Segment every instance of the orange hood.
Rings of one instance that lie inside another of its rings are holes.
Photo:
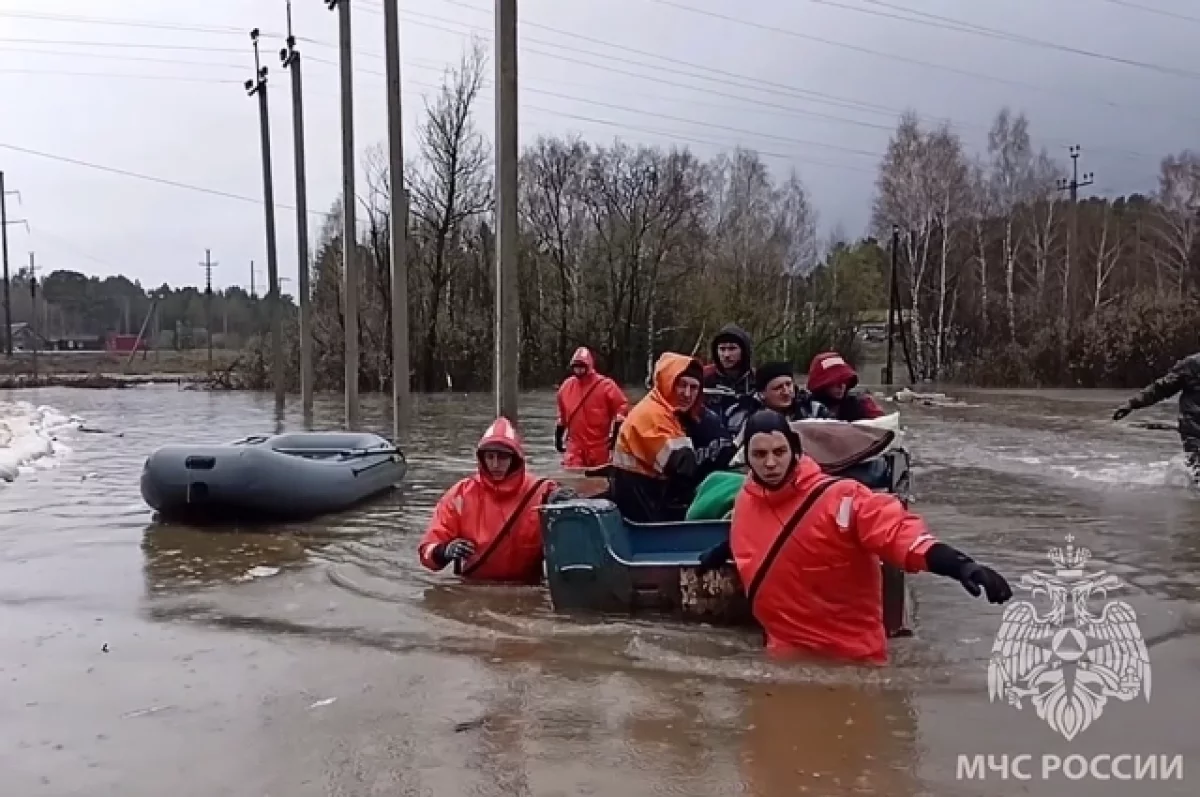
[[[672,412],[679,411],[674,402],[674,387],[677,380],[689,369],[702,373],[702,365],[693,357],[671,352],[665,352],[659,358],[654,369],[650,397],[656,402]],[[696,402],[689,411],[690,414],[698,414],[699,408],[703,407],[702,394],[698,394]]]
[[[595,371],[595,363],[593,355],[587,347],[578,347],[572,355],[569,365],[573,366],[577,364],[581,364],[585,366],[587,370],[587,375],[592,375]]]
[[[503,491],[517,488],[523,481],[526,457],[521,439],[512,423],[506,418],[500,417],[485,430],[476,448],[478,463],[478,473],[482,483],[486,486]],[[483,463],[483,453],[487,450],[502,450],[512,454],[515,458],[512,468],[504,478],[497,480],[492,478]]]

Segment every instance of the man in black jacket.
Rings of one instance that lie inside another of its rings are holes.
[[[1165,374],[1131,398],[1114,412],[1113,419],[1120,420],[1134,410],[1147,407],[1180,393],[1178,429],[1188,465],[1196,482],[1200,485],[1200,351],[1176,362]]]

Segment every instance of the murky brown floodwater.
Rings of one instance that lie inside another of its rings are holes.
[[[769,664],[750,633],[620,620],[587,621],[556,617],[539,589],[467,589],[418,568],[414,546],[439,492],[474,464],[470,452],[491,411],[488,397],[424,396],[409,441],[410,475],[400,491],[358,511],[320,522],[228,534],[154,524],[139,496],[138,477],[145,455],[166,441],[222,441],[275,430],[271,398],[246,394],[207,394],[150,386],[134,390],[0,393],[0,420],[17,400],[53,407],[110,433],[63,432],[65,451],[0,488],[0,792],[16,796],[159,797],[358,795],[861,795],[1195,795],[1200,782],[1199,693],[1200,497],[1169,482],[1179,444],[1173,434],[1117,427],[1105,418],[1120,396],[1110,393],[968,393],[969,408],[902,408],[917,469],[918,508],[943,537],[1017,578],[1033,568],[1052,569],[1044,552],[1070,532],[1129,587],[1115,594],[1133,604],[1151,645],[1152,699],[1110,700],[1095,724],[1068,743],[1032,712],[988,701],[987,661],[1001,612],[934,576],[916,577],[918,636],[893,643],[893,665],[879,670]],[[956,780],[958,754],[1182,754],[1185,778],[1163,782],[1082,779]],[[536,469],[553,468],[550,396],[526,396],[521,411]],[[336,428],[341,417],[335,396],[318,407],[317,428]],[[366,407],[369,425],[387,434],[386,403]],[[1170,420],[1167,405],[1144,416]]]

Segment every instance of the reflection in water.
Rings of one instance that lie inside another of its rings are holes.
[[[138,475],[147,453],[167,442],[223,442],[252,434],[342,426],[340,397],[318,396],[310,423],[301,417],[298,400],[280,416],[270,395],[198,393],[163,387],[124,391],[40,391],[28,398],[123,435],[77,435],[57,468],[35,472],[4,488],[0,518],[0,608],[31,612],[27,627],[65,627],[72,636],[118,611],[153,622],[126,632],[105,661],[116,662],[138,634],[168,637],[138,651],[140,666],[109,671],[131,673],[122,705],[104,708],[112,716],[158,702],[187,703],[174,689],[180,647],[214,651],[205,678],[242,683],[255,668],[241,650],[260,643],[287,651],[259,692],[247,685],[245,701],[194,703],[196,723],[169,727],[218,762],[247,759],[245,772],[195,780],[196,793],[240,793],[253,780],[255,793],[358,794],[391,783],[394,793],[596,795],[962,794],[951,767],[954,750],[987,751],[994,737],[1022,743],[1039,724],[1026,713],[980,708],[986,663],[1001,611],[968,597],[958,585],[927,575],[915,576],[917,638],[894,643],[892,665],[880,668],[779,665],[763,658],[754,632],[626,618],[557,616],[544,589],[467,586],[418,566],[414,547],[441,491],[474,467],[473,445],[493,414],[488,396],[414,396],[414,417],[400,441],[411,466],[400,490],[351,511],[300,524],[272,525],[215,533],[153,523],[138,494]],[[916,504],[940,536],[1012,576],[1048,565],[1044,550],[1070,532],[1093,551],[1094,566],[1119,575],[1153,646],[1156,703],[1114,728],[1141,738],[1164,716],[1195,716],[1187,701],[1200,624],[1200,499],[1166,484],[1164,463],[1176,454],[1174,439],[1109,424],[1110,394],[968,394],[975,408],[903,408],[915,462]],[[547,394],[524,397],[521,419],[534,472],[560,476],[552,446],[553,398]],[[109,762],[117,749],[139,751],[126,768],[154,769],[155,726],[147,719],[120,727],[152,729],[99,752],[92,737],[76,751]],[[59,673],[63,691],[72,692],[80,662],[44,659],[33,644],[15,647],[13,671]],[[52,740],[82,716],[101,716],[78,693],[37,733]],[[363,396],[363,430],[391,435],[390,396]],[[1158,735],[1184,745],[1192,720],[1168,719]],[[179,791],[179,772],[156,770],[157,793]],[[43,614],[72,604],[83,607],[84,619]],[[306,707],[335,694],[340,699],[319,714]],[[156,684],[151,695],[134,689],[142,680]],[[240,723],[248,736],[223,737]],[[1158,687],[1176,694],[1159,704]]]
[[[918,756],[915,742],[916,720],[907,693],[895,690],[844,686],[821,687],[809,685],[781,684],[769,686],[754,685],[746,689],[746,732],[742,743],[741,770],[755,797],[776,797],[805,793],[834,797],[841,795],[886,795],[890,797],[907,797],[920,791],[913,770]]]
[[[145,561],[144,571],[148,593],[177,592],[186,589],[247,580],[256,577],[274,575],[278,570],[305,563],[311,553],[332,543],[339,538],[328,536],[289,534],[215,532],[181,526],[150,525],[145,531],[141,546]]]

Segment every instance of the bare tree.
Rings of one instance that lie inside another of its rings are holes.
[[[422,264],[426,283],[424,295],[427,311],[421,353],[423,383],[427,389],[438,383],[436,370],[442,309],[448,300],[447,292],[455,276],[457,264],[462,261],[455,250],[464,243],[464,224],[491,211],[493,202],[490,173],[489,149],[474,123],[473,108],[483,84],[487,58],[481,45],[476,42],[457,68],[447,74],[446,81],[418,130],[423,167],[415,172],[410,183],[416,227],[414,231],[421,247],[428,250],[428,261]]]
[[[1200,154],[1188,149],[1176,155],[1169,155],[1161,161],[1158,197],[1160,211],[1157,232],[1163,247],[1158,259],[1175,275],[1177,296],[1182,297],[1184,293],[1186,276],[1196,252],[1197,235],[1200,230]]]

